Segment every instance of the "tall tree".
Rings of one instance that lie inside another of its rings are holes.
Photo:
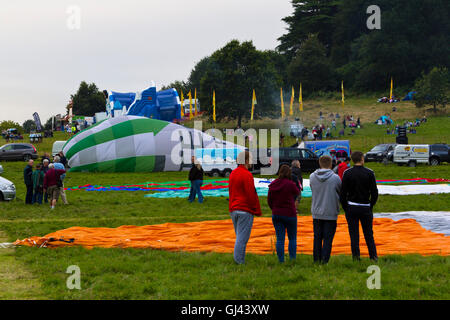
[[[24,130],[25,133],[30,133],[32,131],[36,130],[36,125],[34,121],[34,120],[29,119],[24,122],[22,126]]]
[[[315,34],[309,36],[302,44],[297,53],[296,57],[293,59],[288,68],[288,76],[289,80],[292,85],[297,85],[301,82],[303,86],[304,92],[312,92],[320,90],[326,90],[331,89],[335,84],[332,67],[329,60],[326,55],[326,50],[323,44],[319,41],[318,36]]]
[[[437,110],[437,106],[442,106],[440,107],[445,108],[447,103],[449,103],[450,99],[450,74],[447,68],[439,68],[435,67],[427,74],[423,73],[421,78],[419,78],[416,82],[415,88],[417,92],[415,96],[415,103],[417,107],[423,107],[426,105],[432,105],[435,113]]]
[[[292,15],[284,18],[283,20],[287,25],[287,33],[279,38],[280,44],[277,49],[286,55],[289,61],[294,58],[301,45],[308,38],[309,34],[316,33],[319,39],[325,46],[328,52],[332,44],[332,36],[334,28],[334,18],[337,12],[339,0],[292,0],[294,11]]]
[[[94,116],[96,112],[100,112],[105,111],[105,107],[106,103],[105,98],[103,92],[99,91],[97,87],[94,83],[88,84],[84,81],[82,81],[77,92],[73,95],[70,96],[73,102],[73,114],[83,116]]]
[[[251,108],[252,90],[255,89],[257,93],[258,106],[255,111],[255,115],[272,115],[277,112],[274,94],[279,86],[281,85],[281,81],[273,63],[266,53],[257,50],[251,41],[241,43],[234,39],[225,46],[211,55],[207,70],[202,79],[199,93],[199,97],[209,113],[212,117],[212,100],[213,90],[215,90],[216,96],[216,115],[217,119],[226,118],[236,119],[240,127],[243,117],[250,118]]]

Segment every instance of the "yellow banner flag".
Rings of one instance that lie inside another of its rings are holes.
[[[281,117],[284,118],[285,116],[284,102],[283,95],[283,90],[282,87],[280,91],[281,107]]]
[[[344,88],[344,83],[342,80],[341,84],[342,94],[342,105],[344,108],[345,103],[345,99]]]
[[[252,104],[251,115],[251,121],[253,121],[254,117],[254,110],[255,106],[257,103],[255,91],[253,88]]]
[[[190,90],[188,94],[189,99],[190,111],[189,115],[189,119],[190,121],[193,117],[192,108],[192,95]]]
[[[195,105],[195,115],[196,117],[198,113],[197,108],[197,90],[195,87],[195,95],[194,99]]]
[[[292,90],[291,97],[290,106],[289,115],[292,116],[293,116],[293,108],[295,95],[295,91],[293,86],[292,85]]]
[[[181,117],[184,117],[184,97],[182,89],[181,92]]]
[[[299,106],[301,113],[303,110],[303,106],[302,91],[302,84],[300,83],[299,99]]]
[[[215,89],[213,92],[213,121],[216,122],[216,108],[215,93]]]
[[[390,101],[392,99],[393,95],[393,79],[391,76],[391,81],[390,96]]]

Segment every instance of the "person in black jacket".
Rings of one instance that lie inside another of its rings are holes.
[[[347,222],[351,241],[351,245],[352,255],[355,260],[360,260],[359,237],[359,222],[361,222],[365,240],[369,251],[369,255],[372,260],[378,261],[376,246],[373,235],[373,210],[378,198],[378,191],[375,176],[373,171],[364,167],[364,156],[362,152],[354,151],[351,156],[354,166],[344,172],[340,197],[341,205],[345,212]]]
[[[24,182],[26,186],[26,196],[25,203],[28,204],[32,204],[33,194],[33,182],[32,178],[33,168],[34,161],[30,159],[27,165],[24,170],[23,175],[24,173]]]
[[[203,183],[203,176],[204,172],[200,164],[200,163],[195,160],[195,157],[192,157],[192,166],[189,173],[189,179],[191,183],[190,195],[189,196],[188,201],[192,203],[195,199],[198,194],[198,201],[199,203],[203,203],[203,196],[201,192],[201,187]]]

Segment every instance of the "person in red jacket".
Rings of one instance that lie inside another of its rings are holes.
[[[350,159],[348,156],[343,162],[338,165],[338,174],[342,182],[343,176],[345,171],[349,169]]]
[[[254,216],[261,216],[262,214],[258,196],[254,184],[254,179],[252,173],[248,170],[252,167],[251,155],[247,150],[239,154],[237,159],[238,167],[230,173],[229,182],[229,210],[236,234],[236,240],[234,250],[234,259],[236,263],[241,264],[245,263],[245,258],[246,246],[250,237]]]
[[[284,262],[284,254],[286,230],[287,230],[289,242],[289,247],[288,245],[290,260],[296,260],[297,240],[297,212],[295,202],[295,200],[301,191],[292,180],[292,173],[290,167],[287,165],[281,165],[279,172],[279,177],[269,185],[268,200],[268,204],[272,211],[272,219],[276,234],[277,239],[276,244],[276,249],[279,261],[282,263]]]

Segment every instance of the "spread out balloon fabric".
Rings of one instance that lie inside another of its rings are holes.
[[[34,237],[15,241],[15,245],[56,248],[71,246],[82,246],[86,248],[100,247],[107,248],[148,248],[175,251],[232,253],[234,248],[235,236],[232,220],[219,220],[176,224],[168,223],[159,225],[139,226],[122,226],[118,228],[96,228],[74,227],[58,231],[42,237]],[[419,223],[412,219],[405,219],[397,221],[386,218],[374,218],[373,226],[376,245],[380,256],[391,254],[412,254],[449,256],[450,252],[450,237],[427,230],[421,227]],[[255,218],[249,242],[247,248],[247,252],[257,254],[274,254],[276,239],[272,218]],[[313,219],[309,216],[298,216],[298,253],[311,255],[313,248]],[[333,244],[333,255],[341,254],[351,255],[350,242],[345,217],[341,215],[338,219],[337,229]],[[360,235],[361,254],[367,257],[368,253],[361,230]]]

